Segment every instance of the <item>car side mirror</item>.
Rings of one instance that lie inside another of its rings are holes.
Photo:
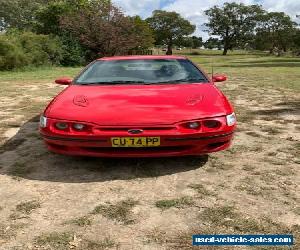
[[[57,79],[56,78],[55,83],[63,85],[70,85],[72,83],[72,79],[68,77],[62,77]]]
[[[227,80],[227,76],[225,75],[220,75],[222,74],[218,75],[213,75],[212,80],[214,82],[222,82]]]

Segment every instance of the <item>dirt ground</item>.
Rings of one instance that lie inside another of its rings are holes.
[[[258,58],[235,57],[231,67],[221,61],[219,70],[228,74],[229,82],[219,85],[233,103],[238,117],[238,129],[232,146],[229,150],[201,157],[192,157],[149,159],[104,159],[68,157],[49,153],[43,144],[37,130],[39,113],[47,103],[62,88],[51,83],[51,77],[38,79],[27,74],[25,78],[1,78],[0,111],[0,250],[55,249],[74,249],[191,249],[191,234],[218,233],[254,234],[259,233],[282,234],[289,233],[294,235],[297,244],[300,240],[300,153],[300,80],[300,65],[297,60],[293,67],[287,62],[279,61],[270,66],[259,65]],[[221,249],[250,249],[246,247],[222,247]],[[251,247],[251,249],[275,249],[273,248]],[[283,79],[292,83],[283,86]],[[200,249],[219,249],[214,246]],[[257,63],[251,69],[246,65]],[[270,72],[261,76],[263,70]],[[194,57],[196,61],[201,63],[201,59]],[[296,244],[293,249],[300,249]]]

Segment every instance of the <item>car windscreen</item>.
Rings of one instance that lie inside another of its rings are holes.
[[[132,59],[128,60],[98,60],[93,63],[75,79],[74,83],[78,85],[108,84],[151,84],[186,83],[205,83],[209,81],[202,72],[192,63],[186,59],[157,59],[135,60]]]

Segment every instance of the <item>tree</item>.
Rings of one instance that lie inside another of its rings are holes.
[[[192,41],[192,48],[195,49],[201,47],[203,45],[203,41],[202,37],[193,36],[191,37]]]
[[[257,5],[250,5],[248,6],[241,3],[224,3],[223,7],[215,6],[205,11],[205,13],[208,17],[208,23],[204,24],[208,27],[209,35],[215,35],[220,37],[224,48],[223,55],[226,55],[229,49],[232,49],[237,46],[241,46],[245,44],[253,37],[253,33],[260,16],[263,12],[262,8]]]
[[[298,29],[297,29],[294,35],[294,40],[293,38],[294,44],[294,50],[299,57],[300,53],[300,30]]]
[[[72,34],[80,40],[80,43],[89,49],[91,53],[90,57],[93,58],[108,55],[113,55],[126,53],[131,50],[140,46],[144,47],[150,45],[140,44],[143,40],[140,33],[144,24],[136,19],[134,19],[124,15],[121,10],[108,1],[92,0],[94,1],[88,1],[88,4],[81,7],[81,8],[74,11],[68,15],[61,18],[61,24],[63,28],[69,30]]]
[[[210,49],[214,49],[218,48],[217,49],[221,50],[222,46],[222,40],[221,42],[218,38],[214,38],[210,37],[204,44],[205,48]]]
[[[136,34],[136,42],[138,46],[138,47],[134,49],[145,49],[149,48],[153,46],[154,42],[153,32],[148,23],[144,20],[142,20],[140,16],[135,16],[131,18],[134,24],[134,34]]]
[[[182,17],[178,13],[174,12],[170,12],[159,10],[155,10],[150,18],[147,18],[146,20],[154,31],[155,36],[157,44],[161,45],[166,44],[168,48],[166,54],[172,54],[172,47],[176,40],[188,35],[192,34],[195,30],[195,25],[193,25],[187,20]]]
[[[61,35],[63,30],[60,24],[60,19],[63,17],[80,10],[81,9],[88,6],[93,1],[85,0],[61,0],[57,1],[48,1],[48,3],[41,6],[35,11],[34,16],[35,22],[33,26],[34,31],[38,33],[45,34],[50,34]]]
[[[61,27],[60,22],[61,18],[74,12],[84,6],[88,5],[88,2],[85,0],[66,0],[60,1],[50,2],[44,5],[37,10],[35,14],[35,23],[33,29],[36,33],[48,35],[49,34],[57,36],[61,42],[63,51],[62,55],[61,64],[65,66],[70,66],[81,65],[85,63],[85,56],[87,48],[84,48],[80,43],[79,39],[75,36],[69,31]]]
[[[296,31],[296,23],[293,22],[289,16],[282,12],[270,12],[265,14],[261,17],[261,21],[256,34],[254,43],[256,49],[260,49],[269,50],[271,54],[275,50],[282,51],[286,51],[293,46],[293,42]]]
[[[193,47],[193,41],[191,37],[183,37],[176,39],[173,43],[173,45],[180,47]]]
[[[30,30],[34,24],[35,20],[35,12],[44,4],[48,2],[55,1],[53,0],[50,1],[44,0],[0,0],[0,31],[6,30],[8,28],[16,28],[21,30],[25,29]]]

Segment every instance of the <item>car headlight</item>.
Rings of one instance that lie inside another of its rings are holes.
[[[227,125],[230,126],[231,126],[235,125],[236,121],[236,118],[235,113],[233,113],[231,114],[226,116]]]
[[[55,123],[56,128],[60,130],[64,130],[68,129],[68,124],[65,122],[59,122]]]
[[[199,122],[197,121],[193,122],[189,122],[185,125],[189,128],[192,129],[197,129],[201,126]]]
[[[41,115],[40,117],[40,121],[39,124],[41,128],[43,128],[47,127],[47,118],[45,116]]]

